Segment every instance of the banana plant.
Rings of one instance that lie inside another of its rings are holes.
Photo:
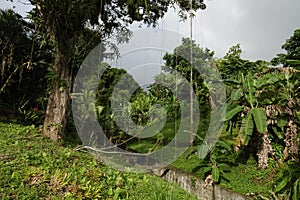
[[[248,144],[253,133],[256,131],[259,133],[264,134],[267,132],[267,120],[266,113],[263,107],[260,107],[257,97],[257,91],[255,85],[255,81],[253,75],[249,74],[245,76],[242,73],[242,79],[240,84],[233,91],[228,101],[228,106],[230,110],[226,113],[225,121],[236,120],[236,117],[239,117],[241,121],[239,129],[239,133],[240,145],[248,145]]]
[[[238,152],[241,146],[248,146],[251,139],[255,136],[259,141],[256,143],[259,144],[257,154],[260,158],[259,159],[258,167],[263,168],[267,168],[267,163],[268,153],[262,154],[266,148],[270,148],[270,142],[268,139],[268,135],[267,126],[268,128],[266,112],[264,108],[260,103],[258,98],[259,94],[259,90],[256,85],[256,81],[253,75],[249,73],[248,75],[241,74],[241,78],[240,81],[232,81],[230,82],[236,84],[227,102],[228,110],[224,121],[228,122],[230,126],[238,129],[238,134],[236,138],[235,151]]]
[[[298,126],[297,119],[296,121],[297,115],[297,111],[299,111],[299,89],[300,91],[299,84],[299,71],[291,68],[288,68],[283,71],[284,75],[285,78],[283,83],[281,83],[281,87],[285,90],[283,90],[281,99],[280,99],[286,114],[287,124],[287,126],[285,130],[285,142],[284,159],[287,160],[290,154],[292,158],[292,160],[294,160],[298,159],[299,153],[299,145]]]
[[[278,137],[285,146],[283,153],[284,160],[286,160],[290,157],[292,160],[296,160],[298,156],[298,149],[299,141],[298,137],[299,115],[299,107],[300,103],[299,98],[300,92],[299,71],[293,68],[280,68],[273,71],[269,70],[268,74],[267,74],[260,78],[257,84],[259,88],[264,88],[260,94],[261,98],[260,99],[263,104],[268,104],[267,109],[267,115],[269,119],[268,123],[269,125],[268,127],[270,131]]]
[[[203,161],[198,167],[202,172],[204,175],[206,180],[210,178],[211,176],[213,184],[214,183],[218,183],[222,180],[220,179],[227,180],[229,179],[226,176],[226,172],[230,171],[230,167],[234,162],[235,155],[233,150],[231,146],[225,142],[219,140],[216,144],[215,148],[205,157]],[[198,151],[197,150],[198,157],[200,152]],[[195,136],[198,137],[200,136]]]

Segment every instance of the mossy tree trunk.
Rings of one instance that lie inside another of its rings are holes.
[[[52,88],[48,102],[45,119],[44,124],[44,135],[57,142],[61,139],[64,133],[65,127],[67,123],[67,117],[66,113],[70,97],[70,84],[72,75],[71,72],[71,67],[69,63],[70,57],[70,53],[57,50],[56,52],[54,72],[54,76]]]

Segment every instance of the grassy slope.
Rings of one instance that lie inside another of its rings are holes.
[[[270,195],[269,191],[274,189],[274,181],[276,177],[276,170],[271,166],[266,170],[257,170],[257,164],[255,160],[251,158],[244,164],[239,164],[235,166],[230,166],[225,173],[225,177],[221,177],[220,185],[224,187],[242,194],[252,193],[257,195],[261,194],[265,196],[269,196]],[[203,179],[205,178],[202,168],[197,167],[204,162],[198,159],[196,155],[192,155],[187,161],[184,156],[182,157],[172,164],[175,167],[181,168],[182,170],[200,177]]]
[[[269,159],[269,166],[267,170],[261,169],[257,169],[257,162],[251,155],[245,162],[241,162],[237,161],[231,165],[224,171],[225,175],[222,176],[219,184],[224,187],[239,193],[244,194],[251,193],[257,196],[263,195],[264,196],[270,196],[270,191],[274,190],[275,185],[274,184],[275,180],[281,175],[278,174],[280,169],[279,168],[276,160]],[[180,157],[177,161],[172,164],[175,167],[181,168],[182,170],[200,177],[204,180],[205,176],[203,170],[204,169],[198,166],[205,165],[204,160],[200,160],[195,154],[192,155],[187,159],[189,153],[197,149],[193,146],[192,150],[187,150],[187,152]],[[223,132],[220,138],[223,141],[233,146],[233,139],[229,139],[227,133]]]
[[[257,195],[271,196],[269,191],[274,190],[274,182],[278,177],[278,166],[276,165],[276,161],[269,159],[269,168],[265,170],[257,170],[257,163],[253,157],[251,157],[244,163],[240,162],[236,162],[226,169],[225,173],[225,177],[220,180],[220,185],[231,190],[244,194],[251,193]],[[172,166],[179,168],[187,172],[200,177],[204,180],[205,176],[203,171],[203,167],[198,167],[205,164],[204,160],[200,160],[195,154],[188,156],[189,153],[197,149],[194,146],[192,149],[188,149],[185,154],[180,157],[177,161],[172,164]],[[130,143],[129,147],[139,152],[147,153],[150,148],[156,147],[151,140],[140,140],[142,141]],[[164,137],[168,137],[173,138],[174,130],[173,131],[174,123],[170,122],[165,125],[164,133]],[[224,130],[220,138],[223,141],[233,146],[234,136],[231,135]],[[204,132],[204,130],[200,130],[200,132]],[[237,132],[233,134],[237,135]],[[202,125],[201,127],[206,127]]]
[[[16,124],[0,123],[0,199],[138,199],[147,199],[151,200],[170,199],[196,199],[195,197],[188,194],[175,185],[167,183],[158,178],[147,175],[126,173],[119,172],[99,164],[93,157],[88,154],[59,146],[45,138],[32,127],[26,127]]]

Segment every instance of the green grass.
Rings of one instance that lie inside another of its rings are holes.
[[[60,146],[45,138],[36,128],[12,123],[0,123],[0,199],[114,199],[180,199],[196,199],[195,197],[187,193],[176,185],[167,183],[157,177],[143,174],[123,173],[102,165],[93,157],[86,153],[73,150],[73,145],[67,145],[68,147]],[[270,160],[270,167],[266,170],[258,170],[256,162],[251,156],[246,163],[237,162],[229,167],[226,171],[225,177],[221,179],[220,185],[224,187],[243,194],[249,193],[260,194],[264,196],[270,196],[269,191],[273,190],[275,180],[278,179],[278,167],[274,161]],[[205,174],[201,165],[205,165],[205,161],[200,159],[194,154],[188,156],[195,148],[194,146],[181,156],[172,166],[177,167],[187,172],[205,179]],[[131,143],[132,147],[137,150],[143,150],[153,148],[153,140],[144,140],[139,143]],[[228,134],[223,134],[221,140],[233,145],[233,141]],[[165,134],[171,137],[168,130]],[[171,127],[171,122],[167,124]]]
[[[276,169],[271,166],[265,170],[261,170],[263,169],[258,170],[256,161],[252,157],[244,164],[240,164],[236,166],[232,166],[230,170],[226,175],[229,181],[221,180],[220,185],[237,192],[244,194],[250,193],[259,194],[266,196],[270,195],[269,191],[273,191],[271,190],[274,189],[274,181],[277,177],[277,173]]]
[[[271,193],[269,192],[274,190],[276,181],[280,175],[280,169],[275,161],[271,159],[269,161],[269,166],[267,170],[261,169],[257,169],[257,163],[255,159],[251,155],[244,164],[236,160],[226,168],[225,174],[220,180],[219,184],[223,187],[242,194],[252,193],[256,196],[262,195],[266,197],[270,197]],[[189,153],[196,149],[196,147],[193,147],[185,152],[176,162],[172,163],[172,166],[182,169],[182,170],[197,176],[203,179],[205,179],[204,167],[198,167],[205,165],[205,161],[198,158],[196,154],[189,155]],[[228,156],[228,160],[234,160],[234,157],[230,158]]]
[[[269,159],[269,166],[267,170],[257,169],[257,162],[250,153],[249,157],[242,156],[238,157],[237,155],[231,154],[229,155],[223,156],[223,162],[227,164],[224,170],[225,175],[221,177],[219,184],[225,188],[229,189],[242,194],[251,193],[257,195],[270,196],[270,191],[273,191],[281,169],[277,166],[276,160]],[[190,153],[195,151],[197,147],[195,146],[188,149],[178,160],[171,164],[174,167],[180,168],[184,171],[197,176],[203,179],[205,179],[207,171],[205,166],[209,166],[207,162],[209,160],[202,160],[198,158],[196,154],[189,155]],[[153,140],[147,140],[145,139],[138,142],[135,141],[128,146],[137,151],[147,153],[147,149],[153,148]],[[220,140],[228,144],[233,148],[235,140],[234,139],[238,133],[235,128],[232,133],[230,133],[224,130],[220,136]],[[168,122],[165,126],[163,134],[169,140],[173,139],[174,131],[170,128],[174,127],[174,123]],[[204,130],[202,125],[202,129],[198,132],[201,134]]]
[[[189,194],[184,191],[176,185],[165,182],[159,178],[145,174],[123,173],[102,165],[94,158],[87,153],[76,151],[71,148],[59,146],[48,139],[44,138],[35,128],[16,124],[0,123],[0,199],[130,199],[134,200],[145,199],[153,200],[182,199],[196,199],[196,197]]]

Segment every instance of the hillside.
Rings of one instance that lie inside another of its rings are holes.
[[[0,123],[0,199],[138,199],[160,200],[169,199],[196,199],[177,186],[166,182],[157,177],[141,174],[123,173],[102,165],[98,162],[90,155],[84,152],[75,151],[72,148],[60,146],[43,137],[36,128],[14,124]]]

